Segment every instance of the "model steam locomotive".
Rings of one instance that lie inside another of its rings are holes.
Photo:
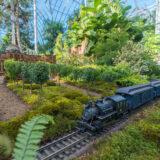
[[[89,101],[85,106],[85,108],[82,114],[82,116],[81,120],[77,121],[78,125],[78,130],[83,131],[88,131],[93,133],[98,131],[103,128],[103,125],[104,121],[108,121],[128,113],[155,98],[160,96],[160,82],[159,80],[155,80],[155,81],[145,84],[140,85],[136,85],[128,87],[118,89],[115,93],[115,95],[110,96],[101,98],[94,101],[95,102]]]

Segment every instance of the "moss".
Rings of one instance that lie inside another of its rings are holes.
[[[56,103],[60,108],[60,110],[59,111],[64,115],[71,119],[77,119],[81,118],[82,110],[83,112],[84,107],[79,101],[75,100],[71,100],[64,97],[64,98],[59,99],[55,101],[55,105]]]
[[[48,128],[45,131],[44,138],[48,138],[52,139],[55,137],[53,136],[58,136],[63,135],[67,132],[71,131],[72,129],[76,127],[76,121],[74,120],[70,120],[70,119],[66,117],[61,114],[57,115],[55,118],[54,116],[55,125],[49,124]]]
[[[16,117],[11,120],[5,122],[1,121],[0,124],[0,131],[4,134],[8,136],[14,140],[15,139],[18,132],[18,130],[21,125],[24,121],[22,118]]]
[[[50,101],[47,101],[43,102],[43,103],[39,108],[40,111],[45,114],[54,115],[58,113],[59,110],[60,112],[60,107],[56,104]]]
[[[75,99],[82,103],[82,104],[86,104],[91,98],[91,97],[83,95],[83,96],[76,97]]]
[[[46,85],[49,86],[56,86],[56,83],[53,81],[50,80],[46,82]]]
[[[33,105],[39,103],[39,95],[31,94],[33,95],[28,95],[24,97],[24,102],[25,100],[28,104],[32,106]]]
[[[40,89],[40,85],[36,84],[32,84],[32,90],[39,89]],[[24,84],[24,88],[27,89],[31,89],[31,84]]]
[[[71,99],[76,99],[74,98],[79,97],[83,95],[82,92],[78,91],[75,91],[71,90],[69,91],[65,93],[64,92],[64,97]]]

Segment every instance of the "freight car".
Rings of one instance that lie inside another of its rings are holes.
[[[146,84],[130,86],[131,87],[126,87],[118,89],[115,93],[115,95],[105,97],[95,100],[94,102],[90,101],[85,105],[85,108],[82,114],[82,116],[81,120],[77,121],[78,125],[78,130],[83,132],[88,131],[92,133],[96,132],[102,129],[103,127],[103,123],[119,117],[130,112],[135,109],[148,102],[155,98],[160,96],[160,81],[158,80]]]

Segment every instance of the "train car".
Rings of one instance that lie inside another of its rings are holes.
[[[142,105],[150,101],[156,97],[160,96],[160,80],[156,80],[146,84],[136,85],[128,87],[121,88],[117,90],[116,95],[109,96],[95,100],[94,102],[90,101],[85,105],[85,108],[82,114],[82,116],[81,120],[77,121],[78,125],[78,130],[81,131],[85,131],[89,130],[93,133],[103,128],[103,123],[109,120],[111,120],[125,114]]]
[[[155,97],[159,97],[160,95],[160,81],[156,80],[158,81],[155,81],[151,82],[151,85],[154,89],[154,95]]]
[[[121,88],[117,90],[116,94],[120,95],[126,98],[126,104],[128,108],[129,112],[130,111],[142,105],[151,100],[155,97],[154,92],[154,87],[150,84],[152,83],[146,83],[148,84],[136,85],[128,87]]]

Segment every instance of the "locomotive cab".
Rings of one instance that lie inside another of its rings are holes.
[[[113,104],[114,108],[114,110],[118,111],[117,112],[117,115],[120,115],[126,113],[128,109],[126,105],[126,100],[123,96],[119,95],[113,95],[105,98],[107,99],[105,100],[111,100]]]

